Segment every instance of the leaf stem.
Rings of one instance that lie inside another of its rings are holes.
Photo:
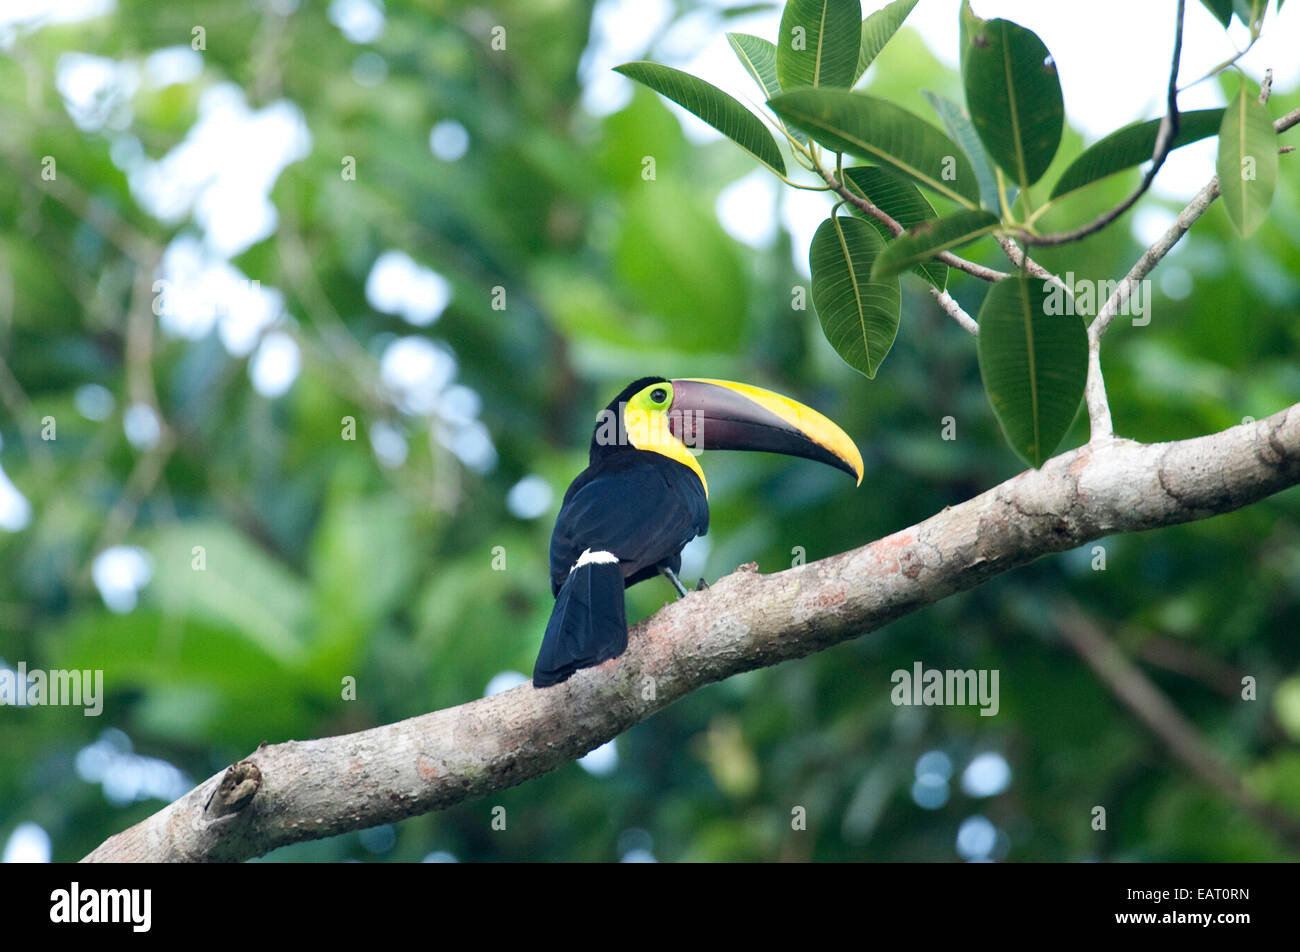
[[[893,237],[903,234],[906,229],[895,219],[864,196],[855,193],[842,181],[818,162],[815,170],[833,191],[837,193],[849,204],[885,225]],[[974,263],[949,252],[944,252],[936,256],[940,261],[954,268],[986,281],[995,282],[1010,276],[1005,272]]]

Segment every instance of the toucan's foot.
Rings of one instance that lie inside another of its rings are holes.
[[[695,591],[699,592],[708,589],[709,585],[703,577],[700,577],[697,585]]]
[[[679,598],[683,598],[687,595],[687,591],[671,568],[667,566],[660,566],[660,572],[665,575],[672,584],[678,593]]]

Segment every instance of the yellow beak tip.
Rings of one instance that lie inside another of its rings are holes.
[[[864,465],[860,451],[850,437],[835,423],[820,413],[783,395],[747,384],[710,378],[683,378],[688,382],[709,384],[725,388],[738,393],[791,424],[813,442],[818,444],[851,469],[856,478],[856,485],[860,486],[864,477]]]

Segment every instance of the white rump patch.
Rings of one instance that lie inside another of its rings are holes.
[[[571,568],[570,573],[574,571],[579,567],[589,564],[616,564],[619,560],[613,553],[606,551],[598,551],[594,552],[588,548],[581,555],[575,565]]]

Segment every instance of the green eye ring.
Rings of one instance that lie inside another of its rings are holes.
[[[666,380],[660,380],[649,384],[637,392],[627,403],[629,409],[652,414],[667,413],[674,400],[674,389],[672,383]]]

